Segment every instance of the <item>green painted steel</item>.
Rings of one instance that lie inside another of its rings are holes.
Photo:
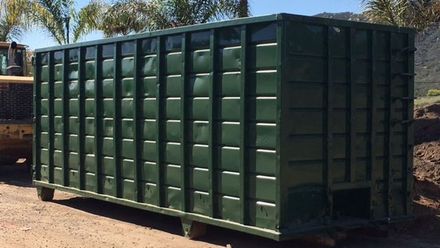
[[[194,221],[226,227],[278,240],[288,239],[302,234],[334,228],[349,228],[376,223],[385,223],[408,219],[413,215],[411,207],[413,131],[412,124],[414,69],[414,32],[409,29],[284,14],[234,20],[36,50],[35,95],[35,185],[42,187],[54,188],[121,204],[180,217],[190,222]]]

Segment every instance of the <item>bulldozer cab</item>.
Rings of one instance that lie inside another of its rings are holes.
[[[21,44],[17,44],[15,51],[15,59],[14,63],[16,66],[22,68],[20,69],[18,74],[14,74],[17,76],[22,76],[27,75],[26,60],[26,46]],[[11,64],[9,60],[10,55],[8,57],[9,50],[11,43],[7,42],[0,42],[0,75],[9,75],[8,68]]]

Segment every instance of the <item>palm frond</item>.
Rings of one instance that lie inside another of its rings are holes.
[[[107,10],[109,6],[105,2],[97,0],[93,0],[87,5],[81,9],[78,13],[74,13],[73,20],[74,18],[74,23],[72,27],[73,33],[73,42],[77,42],[81,37],[95,30],[99,29],[100,24],[100,20],[102,20],[103,13]]]
[[[236,18],[247,17],[251,15],[250,6],[248,0],[221,0],[221,6],[220,11],[226,16],[230,18]]]
[[[21,37],[23,32],[21,28],[20,27],[15,25],[11,25],[6,19],[1,19],[0,22],[0,40],[3,41],[9,41],[17,39]]]
[[[29,24],[26,17],[26,9],[28,6],[28,0],[0,0],[0,39],[3,41],[9,40],[16,39],[20,38],[24,30],[28,28]]]
[[[147,11],[148,13],[148,3],[141,0],[123,0],[117,2],[107,9],[107,10],[103,16],[102,21],[99,27],[103,32],[106,37],[114,36],[119,34],[126,35],[133,32],[139,32],[145,30],[147,25],[146,16]]]
[[[399,26],[412,27],[421,31],[433,23],[440,21],[440,0],[363,0],[365,11],[364,13],[371,22],[381,23]]]
[[[44,27],[47,32],[60,44],[65,44],[67,39],[66,39],[64,31],[64,21],[63,16],[62,5],[60,1],[44,0],[35,0],[31,2],[30,12],[34,23],[36,23],[40,26]]]

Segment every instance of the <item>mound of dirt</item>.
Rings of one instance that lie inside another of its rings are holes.
[[[432,104],[434,105],[427,106],[422,108],[416,109],[414,113],[415,123],[415,144],[418,145],[427,142],[435,141],[440,141],[440,104]]]
[[[440,184],[440,142],[432,142],[430,143],[421,145],[416,147],[415,155],[417,159],[415,159],[414,168],[414,173],[418,180],[425,181],[423,180],[434,182]]]
[[[414,174],[419,181],[427,181],[440,184],[440,104],[436,104],[420,108],[415,110],[414,116],[415,120],[415,145]]]
[[[434,104],[428,106],[416,109],[415,108],[414,117],[418,119],[421,118],[432,118],[430,119],[440,118],[440,104]]]

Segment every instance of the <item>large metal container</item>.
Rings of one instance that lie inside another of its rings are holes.
[[[99,199],[183,218],[185,232],[191,232],[191,223],[207,223],[279,240],[291,238],[301,234],[333,228],[349,228],[375,223],[386,223],[411,218],[413,125],[414,32],[409,29],[283,14],[193,26],[37,50],[35,78],[35,184],[44,196],[50,195],[50,189],[59,189]]]

